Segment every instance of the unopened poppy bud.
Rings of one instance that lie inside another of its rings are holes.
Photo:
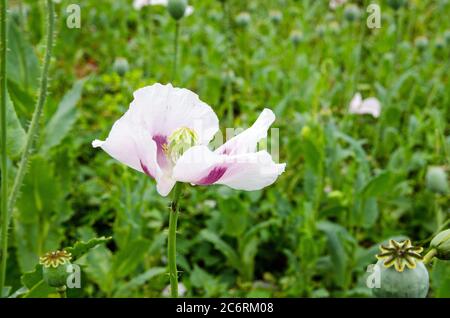
[[[432,240],[430,244],[430,247],[435,250],[435,256],[440,259],[443,260],[450,260],[450,229],[447,229],[437,234]]]
[[[344,13],[344,17],[349,21],[352,22],[358,19],[360,15],[360,11],[358,7],[355,5],[348,5],[345,9]]]
[[[448,184],[447,175],[443,168],[439,167],[429,167],[426,176],[426,182],[427,188],[431,191],[438,193],[444,194],[448,193],[449,187],[448,189]]]
[[[271,10],[269,14],[271,22],[275,24],[279,24],[282,20],[282,14],[281,12],[276,10]]]
[[[248,12],[242,12],[237,15],[235,20],[236,20],[237,25],[241,27],[245,27],[248,26],[251,21],[251,18]]]
[[[115,63],[114,61],[113,68],[114,70],[118,75],[123,76],[127,73],[129,69],[129,65],[127,60],[125,58],[119,57],[120,58],[116,58]]]
[[[395,10],[399,10],[402,7],[406,5],[407,1],[408,0],[388,0],[387,2],[389,6]]]
[[[168,11],[172,17],[172,18],[176,20],[180,20],[185,14],[185,13],[187,6],[187,0],[169,0],[167,6]]]
[[[44,280],[49,286],[54,287],[61,287],[66,285],[67,278],[69,274],[68,271],[68,266],[71,266],[70,259],[71,261],[71,254],[63,250],[59,251],[49,252],[40,258],[40,263],[43,267],[43,276]]]
[[[290,39],[292,43],[296,46],[300,44],[303,40],[303,36],[302,32],[297,30],[293,30],[290,35]]]
[[[415,39],[415,44],[417,48],[421,51],[425,50],[427,48],[428,44],[428,39],[424,36],[420,36]]]

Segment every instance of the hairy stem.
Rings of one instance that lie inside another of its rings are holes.
[[[174,82],[176,78],[178,53],[179,45],[178,46],[179,36],[180,23],[177,19],[175,26],[174,48],[173,61],[172,80],[172,82]]]
[[[46,48],[40,83],[39,95],[28,131],[25,146],[21,158],[17,174],[15,178],[12,190],[9,196],[9,200],[8,204],[9,208],[9,219],[12,213],[12,211],[25,175],[30,155],[33,153],[32,145],[37,136],[39,126],[39,122],[47,96],[48,84],[48,75],[55,35],[54,22],[55,20],[54,5],[52,0],[47,0],[47,11],[48,15],[47,24],[47,31]]]
[[[434,257],[437,253],[436,249],[432,248],[434,249],[431,249],[424,257],[423,262],[424,264],[428,264]]]
[[[178,297],[178,276],[176,260],[176,239],[177,223],[179,208],[179,202],[182,190],[182,183],[177,183],[174,190],[173,200],[172,200],[170,213],[169,224],[168,249],[168,258],[170,281],[171,291],[171,295],[174,299]]]
[[[8,244],[7,240],[8,218],[8,204],[7,197],[8,193],[7,182],[8,181],[6,141],[7,137],[6,124],[6,95],[7,91],[6,76],[6,49],[7,45],[6,40],[6,22],[7,0],[1,0],[0,5],[0,87],[1,92],[0,109],[1,139],[1,223],[1,252],[0,275],[0,297],[2,297],[5,283],[6,273],[7,250]]]

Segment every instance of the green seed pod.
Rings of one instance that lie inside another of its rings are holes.
[[[448,181],[447,175],[443,168],[439,167],[435,166],[437,167],[429,167],[427,171],[426,178],[426,184],[428,189],[433,192],[438,193],[445,194],[449,192]]]
[[[406,5],[407,1],[408,0],[388,0],[387,2],[389,6],[395,10],[399,10],[402,7]]]
[[[430,247],[436,251],[436,252],[435,256],[440,259],[443,260],[450,260],[450,229],[447,229],[437,234],[432,240],[430,244]]]
[[[40,263],[43,267],[43,276],[44,280],[49,286],[54,287],[62,287],[66,285],[67,278],[69,274],[68,272],[68,268],[71,264],[70,262],[71,254],[63,250],[59,251],[49,252],[40,258]]]
[[[176,20],[180,20],[184,15],[187,7],[187,0],[169,0],[167,6],[168,11],[172,17],[172,18]]]
[[[380,246],[381,253],[376,256],[379,261],[374,267],[378,273],[379,284],[372,289],[373,294],[377,297],[404,298],[425,298],[428,292],[429,286],[429,276],[426,268],[422,261],[421,253],[424,248],[412,246],[410,240],[399,242],[390,239],[388,246]]]
[[[300,44],[303,40],[303,35],[301,31],[297,30],[293,30],[290,35],[290,39],[292,43],[296,46]]]
[[[428,292],[429,286],[429,277],[428,272],[423,262],[417,262],[416,268],[412,269],[407,269],[402,272],[399,272],[392,267],[386,268],[383,264],[383,260],[379,260],[375,266],[379,269],[380,277],[379,288],[373,288],[372,292],[375,297],[384,298],[425,298]]]
[[[428,39],[424,36],[420,36],[415,39],[415,44],[417,48],[421,51],[425,50],[427,48],[428,44]]]
[[[344,13],[344,17],[345,17],[347,21],[352,22],[358,19],[360,15],[360,10],[357,6],[352,4],[353,5],[350,5],[346,6]]]
[[[445,47],[445,43],[444,39],[440,38],[437,38],[435,41],[435,48],[438,50],[443,50]]]
[[[124,58],[120,57],[115,59],[113,66],[113,69],[118,75],[123,76],[127,73],[129,69],[129,65],[127,60]]]
[[[251,21],[251,18],[249,13],[247,12],[242,12],[237,15],[235,20],[238,26],[243,27],[245,27],[249,25]]]
[[[283,17],[281,12],[276,10],[273,10],[269,12],[270,20],[273,22],[271,23],[277,24],[277,25],[281,23]]]

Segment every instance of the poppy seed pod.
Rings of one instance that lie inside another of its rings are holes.
[[[401,242],[390,240],[388,246],[380,245],[381,252],[375,256],[379,260],[375,266],[379,274],[379,286],[372,289],[374,296],[384,298],[388,297],[399,298],[425,298],[428,292],[429,286],[429,277],[427,269],[423,263],[421,254],[423,247],[416,247],[412,245],[410,240],[405,240]]]
[[[302,32],[297,30],[293,30],[290,35],[290,39],[295,46],[299,45],[303,40],[303,36]]]
[[[448,44],[446,45],[450,45],[450,30],[447,30],[444,34],[444,38],[446,43]]]
[[[274,24],[278,24],[282,21],[282,17],[283,17],[281,12],[276,10],[273,10],[269,12],[270,19]]]
[[[71,254],[63,250],[64,251],[59,251],[49,252],[40,258],[40,264],[42,265],[43,275],[44,280],[49,286],[54,287],[62,287],[66,285],[67,278],[69,274],[68,267],[71,266],[70,259],[71,261]]]
[[[238,26],[243,27],[244,27],[248,26],[251,21],[251,18],[249,13],[247,12],[242,12],[237,15],[235,20]]]
[[[430,247],[436,251],[436,252],[435,256],[440,259],[443,260],[450,260],[450,229],[447,229],[437,234],[432,240],[430,244]]]
[[[345,17],[347,21],[352,22],[358,19],[360,15],[360,11],[358,7],[355,5],[347,5],[344,12],[344,17]]]
[[[127,73],[129,69],[129,65],[127,60],[125,58],[119,57],[118,59],[117,57],[113,65],[113,69],[118,75],[123,76]]]
[[[449,188],[448,187],[447,175],[443,168],[439,167],[429,167],[427,171],[426,178],[426,185],[429,190],[438,193],[444,194],[448,193]]]
[[[168,11],[172,17],[172,18],[176,20],[180,20],[185,14],[185,13],[187,6],[187,0],[169,0],[167,6]]]
[[[402,7],[406,5],[407,1],[408,0],[388,0],[387,2],[389,6],[395,10],[399,10]]]
[[[425,50],[426,49],[428,45],[428,41],[427,37],[423,36],[422,36],[415,38],[415,46],[421,51]]]

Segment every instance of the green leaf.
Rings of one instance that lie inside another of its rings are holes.
[[[6,114],[7,136],[7,153],[10,158],[15,158],[19,156],[24,147],[26,140],[26,133],[21,124],[18,118],[13,104],[8,93],[7,92],[6,99]]]
[[[44,154],[53,147],[58,145],[67,135],[73,126],[77,119],[78,113],[76,106],[81,97],[83,87],[85,80],[79,80],[74,85],[64,96],[57,109],[46,126],[44,134],[44,139],[41,150]]]
[[[7,65],[7,73],[8,79],[16,83],[27,91],[35,91],[38,87],[40,72],[39,62],[32,45],[25,38],[26,33],[22,31],[14,20],[15,19],[9,19],[8,28],[8,46],[6,63]]]
[[[113,267],[114,271],[116,277],[121,278],[126,276],[134,271],[138,265],[142,262],[144,257],[147,253],[149,249],[150,245],[150,241],[143,239],[139,239],[130,243],[127,247],[120,250],[114,257]]]
[[[153,278],[160,275],[165,274],[167,273],[167,269],[164,267],[156,267],[150,269],[143,273],[135,277],[128,282],[119,287],[119,288],[115,294],[116,298],[121,296],[126,295],[131,291],[140,287],[146,283]]]
[[[97,238],[93,238],[86,242],[80,241],[75,243],[74,247],[69,247],[64,250],[69,251],[72,255],[72,261],[76,260],[85,254],[91,249],[97,246],[97,245],[105,243],[112,239],[112,237],[105,237],[104,236]]]
[[[381,173],[374,177],[365,184],[361,191],[361,195],[366,198],[371,197],[376,197],[386,192],[391,190],[391,186],[392,180],[393,179],[392,174],[388,171],[386,171]]]
[[[233,266],[235,269],[240,270],[241,264],[240,259],[238,255],[233,249],[233,248],[214,233],[206,229],[205,229],[200,232],[200,236],[207,241],[213,244],[215,248],[219,250],[227,259],[231,266]]]
[[[27,290],[22,297],[27,298],[41,298],[48,297],[48,295],[56,292],[56,289],[49,286],[43,281],[42,266],[39,264],[37,264],[34,269],[34,270],[24,273],[21,278],[22,283]]]

